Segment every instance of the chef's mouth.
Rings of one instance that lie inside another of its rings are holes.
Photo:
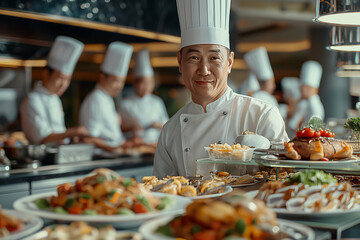
[[[201,85],[206,85],[211,84],[215,81],[209,80],[198,80],[200,81],[195,81],[196,84]]]

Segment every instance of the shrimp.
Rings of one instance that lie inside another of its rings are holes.
[[[296,151],[293,147],[294,143],[290,142],[291,143],[284,142],[284,145],[285,149],[289,152],[285,153],[285,156],[289,158],[289,159],[296,160],[300,160],[301,158],[301,157]]]

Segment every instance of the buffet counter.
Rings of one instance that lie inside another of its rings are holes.
[[[129,177],[134,177],[137,181],[141,181],[142,177],[148,175],[152,175],[153,163],[153,155],[146,156],[122,158],[107,159],[91,161],[75,162],[65,164],[42,166],[35,169],[17,169],[4,172],[0,172],[0,204],[5,208],[12,208],[13,201],[25,196],[39,193],[53,191],[56,187],[58,185],[65,182],[75,182],[75,180],[86,175],[93,170],[99,168],[109,168],[115,171],[122,176]]]

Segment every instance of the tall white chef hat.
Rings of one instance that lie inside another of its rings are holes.
[[[289,100],[289,99],[293,98],[297,100],[300,99],[301,95],[300,86],[300,82],[298,78],[294,77],[285,77],[281,80],[281,84],[283,92],[283,93],[285,100]]]
[[[181,48],[188,46],[200,44],[218,44],[230,48],[229,37],[229,21],[231,0],[177,0],[178,15],[181,29]]]
[[[313,61],[307,61],[302,65],[300,77],[301,82],[303,85],[307,85],[315,88],[319,88],[320,83],[322,75],[322,67],[319,62]]]
[[[253,91],[254,92],[260,90],[260,86],[258,81],[254,73],[251,72],[248,77],[242,85],[240,89],[240,94],[242,94],[247,95],[249,91]]]
[[[248,52],[244,55],[244,58],[251,71],[253,71],[257,77],[259,81],[265,81],[269,79],[274,78],[274,75],[270,62],[266,49],[263,47],[261,47]]]
[[[105,58],[101,66],[101,69],[104,73],[117,76],[124,77],[127,75],[130,61],[133,50],[133,46],[120,42],[112,42],[109,46],[106,53]]]
[[[81,54],[84,44],[77,40],[69,37],[62,36],[58,36],[55,40],[54,44],[53,44],[47,59],[47,65],[53,69],[57,70],[66,75],[71,75]]]
[[[135,60],[134,73],[135,77],[142,77],[153,76],[154,74],[153,68],[152,67],[150,61],[149,51],[147,49],[143,49],[135,55]]]

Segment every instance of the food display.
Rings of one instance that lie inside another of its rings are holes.
[[[151,192],[147,190],[133,179],[122,177],[111,170],[102,168],[93,171],[89,176],[81,179],[77,179],[75,185],[68,183],[61,184],[57,188],[57,195],[50,198],[41,198],[36,200],[35,203],[39,209],[49,210],[60,214],[107,215],[130,215],[150,212],[162,210],[171,207],[174,203],[172,199],[168,197],[159,198],[154,196]]]
[[[359,200],[360,196],[358,191],[354,190],[349,183],[339,183],[331,174],[327,174],[321,171],[315,170],[310,170],[303,172],[299,172],[294,174],[284,182],[269,182],[263,185],[259,190],[255,198],[264,201],[267,207],[274,208],[282,208],[286,209],[290,212],[328,212],[340,210],[347,210],[359,207]]]
[[[149,176],[143,177],[143,185],[148,189],[154,191],[166,193],[174,195],[179,195],[187,197],[193,197],[210,194],[219,193],[223,192],[225,190],[220,186],[224,186],[227,184],[234,183],[238,180],[240,180],[226,172],[217,172],[219,173],[209,175],[208,177],[203,179],[199,178],[191,180],[182,176],[169,176],[163,179],[159,179],[154,176]],[[244,178],[243,181],[247,181]]]
[[[214,239],[230,239],[235,236],[247,239],[267,239],[272,235],[271,230],[277,224],[276,220],[276,216],[274,212],[264,206],[263,202],[256,200],[251,200],[241,194],[237,194],[214,200],[213,199],[199,200],[192,203],[186,208],[186,214],[175,218],[166,225],[158,228],[157,232],[167,236],[186,239],[190,240],[194,239],[206,239],[210,240]]]
[[[18,231],[24,228],[25,224],[23,221],[13,216],[8,215],[3,212],[1,206],[0,207],[0,237],[3,237],[10,236],[11,233]]]
[[[238,144],[230,145],[226,143],[225,144],[221,144],[213,143],[215,144],[210,144],[210,146],[206,148],[205,148],[208,152],[210,158],[215,159],[226,159],[231,160],[250,161],[251,159],[255,148],[252,148],[245,145]]]
[[[45,228],[48,236],[37,239],[39,240],[52,240],[56,239],[67,240],[79,239],[94,240],[117,240],[124,239],[114,228],[113,226],[109,225],[98,227],[91,226],[84,222],[78,221],[80,222],[74,222],[69,225],[60,224],[58,225],[52,225]],[[140,237],[138,233],[135,237],[135,234],[132,239],[141,239],[141,235]]]
[[[257,180],[261,180],[265,179],[272,180],[282,180],[287,178],[293,174],[293,169],[289,168],[277,168],[278,172],[278,176],[276,176],[276,168],[270,168],[266,171],[262,170],[263,171],[255,172],[254,177]]]

